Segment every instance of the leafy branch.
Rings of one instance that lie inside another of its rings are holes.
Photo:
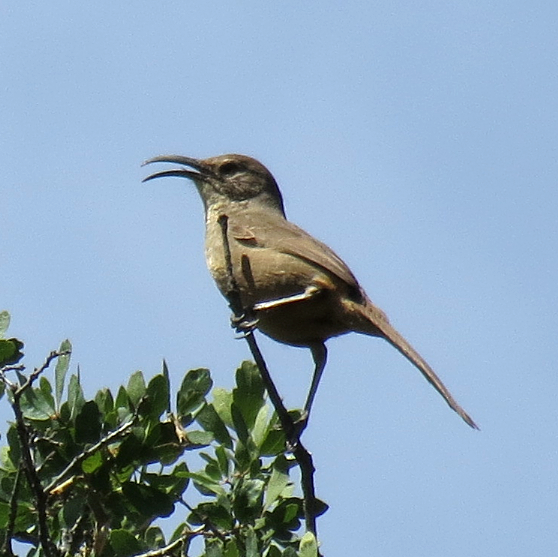
[[[0,312],[0,398],[5,391],[15,417],[2,438],[8,445],[0,450],[0,554],[14,557],[13,541],[30,546],[29,553],[38,557],[79,556],[112,557],[186,557],[192,555],[191,540],[203,538],[204,557],[318,557],[315,536],[301,533],[305,504],[296,494],[289,472],[297,464],[293,456],[285,452],[286,438],[266,400],[264,385],[256,365],[246,361],[236,370],[236,386],[231,392],[214,386],[208,369],[189,370],[172,397],[169,371],[164,363],[162,371],[147,381],[142,372],[136,372],[115,393],[103,388],[91,399],[85,396],[78,375],[69,374],[71,344],[65,340],[58,351],[52,352],[41,365],[26,376],[21,341],[2,338],[5,313]],[[203,464],[192,469],[190,454]],[[56,361],[53,382],[47,377]],[[165,535],[172,517],[173,532]]]

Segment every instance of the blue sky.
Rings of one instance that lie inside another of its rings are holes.
[[[235,366],[249,355],[245,343],[233,339],[227,307],[204,267],[202,206],[192,185],[182,180],[142,183],[141,161],[157,154],[178,153],[201,158],[234,151],[255,156],[271,169],[282,189],[289,218],[332,246],[349,264],[368,293],[431,364],[483,430],[471,431],[398,353],[381,340],[352,334],[329,342],[330,358],[305,440],[317,464],[317,492],[332,508],[319,522],[324,554],[436,557],[553,555],[558,551],[558,348],[557,292],[558,122],[558,9],[553,2],[330,1],[322,2],[100,2],[4,3],[0,8],[1,241],[0,306],[13,314],[10,332],[26,341],[26,363],[31,367],[69,336],[89,396],[105,385],[115,388],[139,368],[151,377],[166,357],[177,386],[185,370],[207,365],[218,385],[231,386]],[[288,406],[301,406],[312,373],[310,353],[262,339],[261,346]]]

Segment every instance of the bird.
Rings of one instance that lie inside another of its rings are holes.
[[[264,165],[252,157],[238,154],[228,154],[202,159],[179,155],[161,155],[146,160],[143,164],[170,163],[180,167],[152,173],[143,182],[164,177],[181,177],[193,181],[202,199],[205,213],[205,254],[207,266],[219,290],[227,298],[230,282],[229,271],[233,272],[245,313],[255,316],[255,326],[265,335],[283,344],[310,348],[315,367],[311,384],[304,407],[304,419],[308,418],[327,360],[326,341],[330,338],[354,332],[384,339],[414,365],[454,411],[472,428],[479,429],[476,423],[458,403],[428,363],[392,325],[384,312],[373,304],[346,263],[329,247],[287,219],[282,195],[274,177]],[[223,217],[227,217],[228,227],[226,247],[220,223]],[[230,259],[228,268],[226,250]]]

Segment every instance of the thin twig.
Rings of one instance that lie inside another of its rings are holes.
[[[57,475],[45,489],[45,492],[50,495],[52,492],[65,476],[71,473],[73,469],[84,461],[89,457],[121,436],[129,429],[133,426],[137,418],[137,409],[131,420],[123,424],[118,428],[96,443],[73,458],[71,462],[67,465],[65,469]]]
[[[67,552],[68,555],[79,555],[79,549],[82,544],[84,540],[84,526],[90,518],[90,509],[86,507],[76,521],[68,533],[69,539],[69,546]]]
[[[68,351],[61,352],[53,351],[47,357],[45,361],[39,368],[35,368],[24,383],[19,387],[13,383],[9,385],[13,395],[12,407],[16,418],[16,428],[18,435],[22,457],[22,464],[28,484],[35,497],[38,518],[39,536],[39,541],[46,557],[55,557],[59,555],[58,550],[50,537],[47,520],[47,496],[43,488],[36,469],[31,451],[29,433],[20,404],[21,398],[25,391],[31,387],[33,383],[50,365],[54,359],[69,353]]]
[[[299,438],[293,443],[292,450],[301,471],[301,485],[303,493],[305,521],[307,531],[312,532],[316,537],[316,501],[313,475],[315,470],[311,454],[305,449]],[[288,441],[293,439],[296,432],[295,426],[285,407],[272,379],[266,364],[257,344],[253,331],[250,329],[244,332],[245,337],[260,373],[266,389],[277,414],[284,432]],[[243,306],[238,285],[234,273],[228,235],[228,215],[222,214],[219,218],[222,234],[226,267],[229,285],[226,296],[232,311],[239,322],[246,317],[246,310]]]
[[[33,493],[35,498],[38,518],[39,534],[39,540],[46,557],[56,557],[59,553],[56,547],[50,537],[47,521],[47,496],[42,486],[36,470],[34,464],[30,446],[29,432],[25,423],[20,404],[21,395],[23,392],[20,387],[13,393],[14,399],[12,406],[16,420],[16,425],[20,446],[25,474],[30,488]],[[26,381],[25,385],[31,386],[30,381]]]
[[[177,548],[181,545],[187,542],[189,539],[194,537],[203,533],[203,529],[199,529],[201,530],[187,532],[172,542],[162,548],[137,555],[134,557],[164,557],[170,554],[170,552]]]
[[[47,357],[45,361],[39,368],[35,368],[33,372],[29,376],[23,385],[20,386],[14,393],[14,397],[20,397],[22,393],[30,387],[33,383],[50,365],[54,359],[67,355],[71,353],[70,351],[52,351]]]
[[[1,372],[2,376],[7,372],[12,371],[16,371],[23,372],[25,369],[25,365],[21,364],[16,364],[18,365],[9,365],[2,367],[2,368]]]
[[[0,554],[5,555],[9,557],[13,557],[13,550],[11,544],[14,532],[16,517],[17,519],[18,499],[20,482],[22,474],[22,466],[21,463],[17,470],[12,493],[10,500],[10,510],[8,522],[6,527],[4,543]]]
[[[314,480],[314,476],[315,468],[313,464],[312,456],[299,441],[293,448],[293,453],[299,465],[301,473],[301,485],[304,498],[303,497],[304,510],[306,529],[317,537],[317,530],[316,519],[317,513]]]

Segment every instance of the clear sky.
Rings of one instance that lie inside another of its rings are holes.
[[[556,2],[483,1],[252,1],[3,2],[0,8],[0,235],[1,241],[0,306],[13,314],[10,332],[26,341],[26,362],[31,368],[68,336],[89,397],[105,385],[115,388],[139,368],[151,377],[166,357],[176,386],[187,368],[208,366],[218,386],[231,386],[235,366],[249,355],[246,344],[233,338],[226,306],[204,267],[202,205],[190,183],[176,178],[141,184],[143,159],[170,152],[202,158],[234,151],[254,156],[270,167],[282,189],[289,218],[332,246],[349,264],[368,293],[431,364],[483,430],[477,433],[466,426],[403,357],[381,340],[352,334],[329,342],[330,358],[305,440],[317,463],[317,492],[332,508],[319,522],[324,554],[432,557],[558,555],[558,255],[558,8]],[[289,407],[302,405],[312,369],[310,353],[262,339],[261,346]]]

